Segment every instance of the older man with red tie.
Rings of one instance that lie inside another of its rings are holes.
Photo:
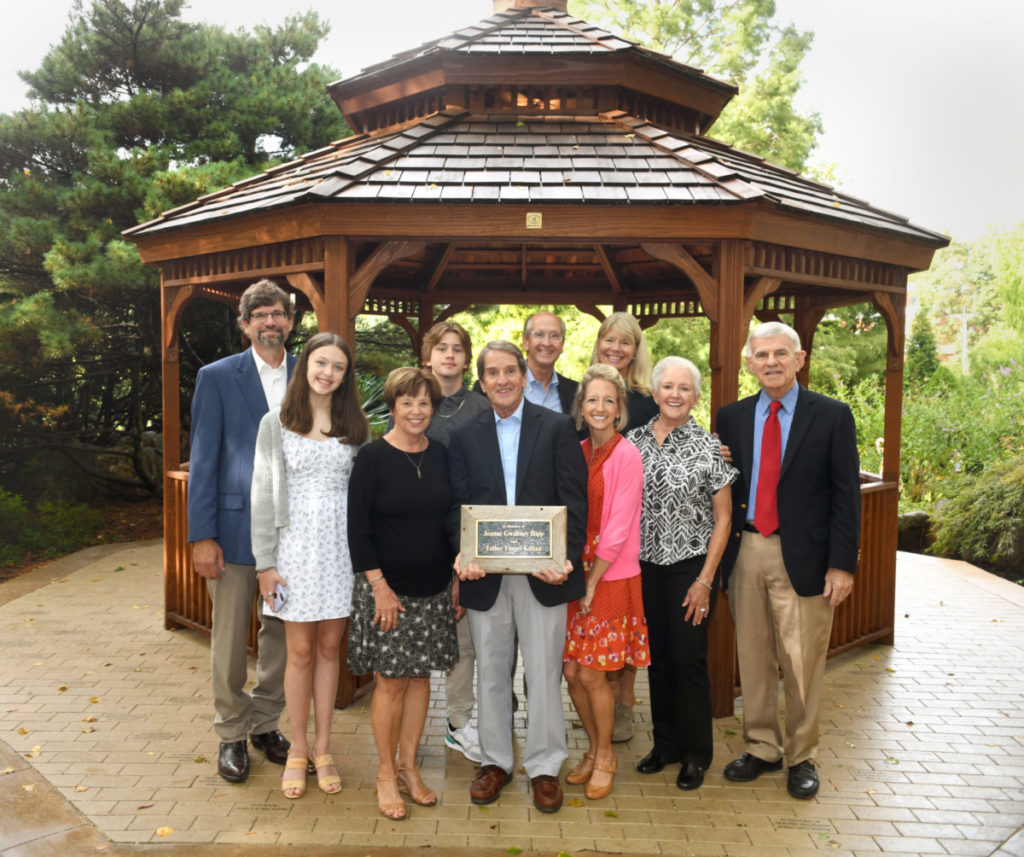
[[[811,798],[818,792],[819,782],[815,762],[819,733],[819,706],[834,609],[851,593],[857,566],[860,525],[859,468],[855,423],[846,404],[804,389],[795,378],[806,358],[797,333],[785,324],[771,321],[754,329],[746,345],[747,367],[761,383],[760,393],[720,409],[716,422],[721,441],[733,449],[740,476],[733,484],[733,533],[721,566],[736,630],[747,751],[724,768],[726,780],[752,781],[765,772],[788,767],[787,790],[795,798]],[[785,735],[780,728],[778,705],[778,675],[781,666],[786,700]]]

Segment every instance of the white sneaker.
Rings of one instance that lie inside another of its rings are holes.
[[[469,723],[460,728],[455,728],[449,720],[444,740],[447,747],[460,751],[469,761],[479,764],[482,760],[478,731]]]

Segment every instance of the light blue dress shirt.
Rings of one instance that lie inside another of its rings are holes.
[[[516,495],[516,483],[518,452],[522,423],[522,418],[524,407],[524,399],[521,399],[518,407],[512,415],[506,418],[501,418],[495,411],[496,428],[505,482],[507,505],[515,505]]]
[[[558,378],[557,373],[553,373],[546,392],[541,382],[537,380],[528,366],[526,374],[527,382],[524,393],[524,397],[533,404],[541,406],[558,413],[563,413],[558,391]]]
[[[772,399],[762,388],[755,409],[753,462],[746,521],[750,522],[754,520],[762,441],[765,422],[769,416]],[[778,412],[781,440],[781,460],[784,460],[787,444],[799,391],[799,384],[795,383],[792,387],[780,400],[782,406]]]

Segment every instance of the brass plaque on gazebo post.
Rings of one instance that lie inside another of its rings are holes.
[[[473,562],[489,573],[533,574],[543,568],[562,569],[566,558],[566,506],[462,505],[461,510],[461,561],[463,566]]]

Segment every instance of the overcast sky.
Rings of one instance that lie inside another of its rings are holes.
[[[815,32],[814,46],[804,65],[806,81],[799,106],[820,112],[825,129],[816,158],[836,165],[841,189],[880,207],[909,217],[914,223],[967,241],[979,237],[989,225],[1005,228],[1024,220],[1024,53],[1024,4],[1010,0],[974,0],[970,3],[933,0],[777,0],[777,21]],[[235,27],[280,23],[287,15],[315,8],[333,29],[316,58],[350,76],[365,66],[489,16],[492,0],[380,0],[358,3],[353,0],[194,0],[185,17]],[[50,45],[57,42],[66,26],[72,0],[34,0],[27,7],[31,14],[0,30],[0,113],[26,107],[25,87],[16,71],[36,68]]]

